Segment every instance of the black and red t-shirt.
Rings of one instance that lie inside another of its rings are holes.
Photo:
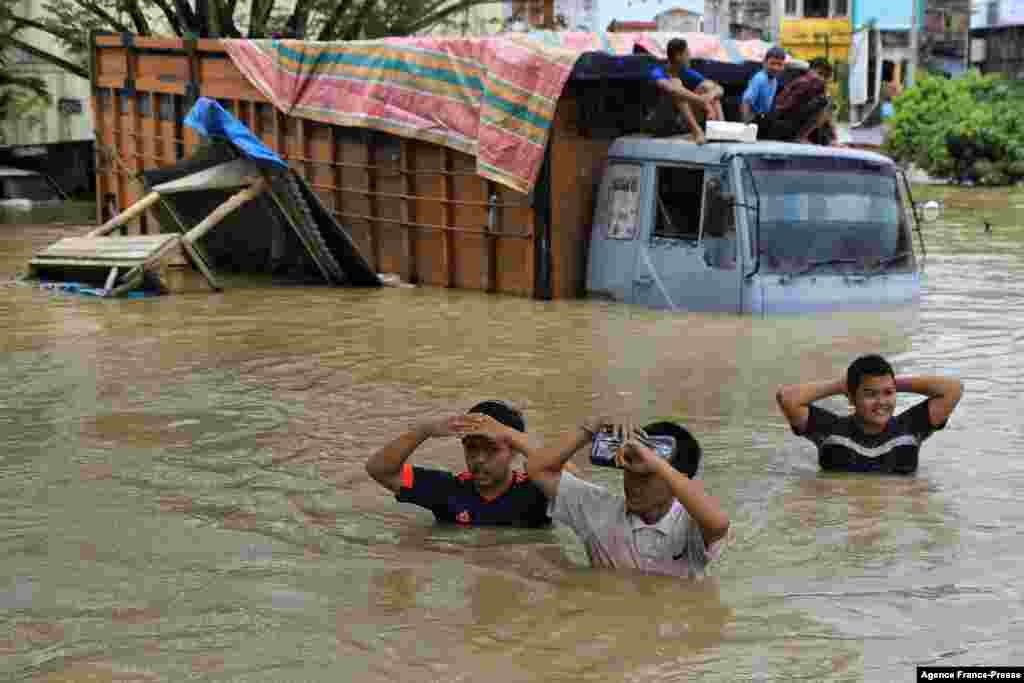
[[[402,469],[402,486],[396,495],[397,501],[411,503],[431,510],[438,521],[470,525],[486,525],[536,527],[548,525],[551,521],[547,513],[548,501],[539,487],[528,479],[524,472],[515,472],[510,486],[505,492],[490,500],[483,498],[476,489],[472,473],[466,472],[456,475],[447,471],[418,467],[407,464]]]
[[[812,404],[809,408],[809,414],[805,430],[801,432],[794,428],[794,433],[810,440],[818,447],[820,468],[828,470],[869,471],[904,474],[914,473],[918,466],[918,455],[920,446],[934,431],[942,429],[946,423],[935,427],[930,424],[929,405],[930,398],[918,403],[900,414],[891,418],[884,431],[874,434],[864,433],[854,415],[841,417]]]

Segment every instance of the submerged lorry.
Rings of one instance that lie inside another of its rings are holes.
[[[425,38],[317,44],[300,41],[232,41],[93,36],[93,105],[96,110],[98,217],[103,220],[142,197],[135,179],[151,168],[171,165],[191,155],[198,141],[180,122],[197,95],[215,98],[304,177],[377,272],[397,273],[407,282],[550,299],[594,297],[675,310],[727,311],[752,315],[912,303],[920,296],[923,249],[918,222],[925,213],[914,206],[900,170],[885,156],[857,150],[758,142],[714,142],[701,146],[679,138],[657,138],[644,134],[661,95],[648,78],[658,47],[674,36],[643,33],[627,38],[610,34],[550,34],[480,38]],[[740,93],[759,66],[765,45],[737,44],[698,34],[685,34],[696,57],[693,66],[724,86],[726,116],[736,118]],[[126,229],[143,233],[167,229],[149,215]],[[571,47],[614,40],[616,53]],[[800,73],[799,64],[792,64],[785,79]]]
[[[769,142],[716,142],[701,146],[682,140],[624,137],[613,142],[601,183],[591,235],[586,283],[587,296],[676,310],[733,312],[757,315],[914,304],[920,297],[924,248],[915,250],[914,232],[920,237],[919,221],[934,214],[936,204],[919,213],[913,210],[910,189],[898,167],[885,156],[860,150]]]

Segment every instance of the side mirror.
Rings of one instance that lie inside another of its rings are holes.
[[[941,215],[944,207],[941,202],[934,200],[930,200],[920,205],[915,205],[916,213],[920,222],[931,223],[937,221]]]

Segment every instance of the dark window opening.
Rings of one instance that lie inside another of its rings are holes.
[[[804,0],[804,17],[811,18],[829,18],[829,6],[830,0]]]
[[[704,170],[681,167],[659,167],[657,171],[657,185],[654,236],[664,238],[697,241],[700,233],[701,211],[704,181]]]

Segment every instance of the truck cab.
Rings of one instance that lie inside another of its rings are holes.
[[[663,309],[765,315],[918,304],[921,294],[922,262],[914,246],[914,231],[920,236],[917,207],[913,205],[905,178],[893,161],[879,154],[859,150],[773,142],[714,142],[699,146],[683,138],[622,137],[611,145],[595,207],[586,278],[586,295]]]

